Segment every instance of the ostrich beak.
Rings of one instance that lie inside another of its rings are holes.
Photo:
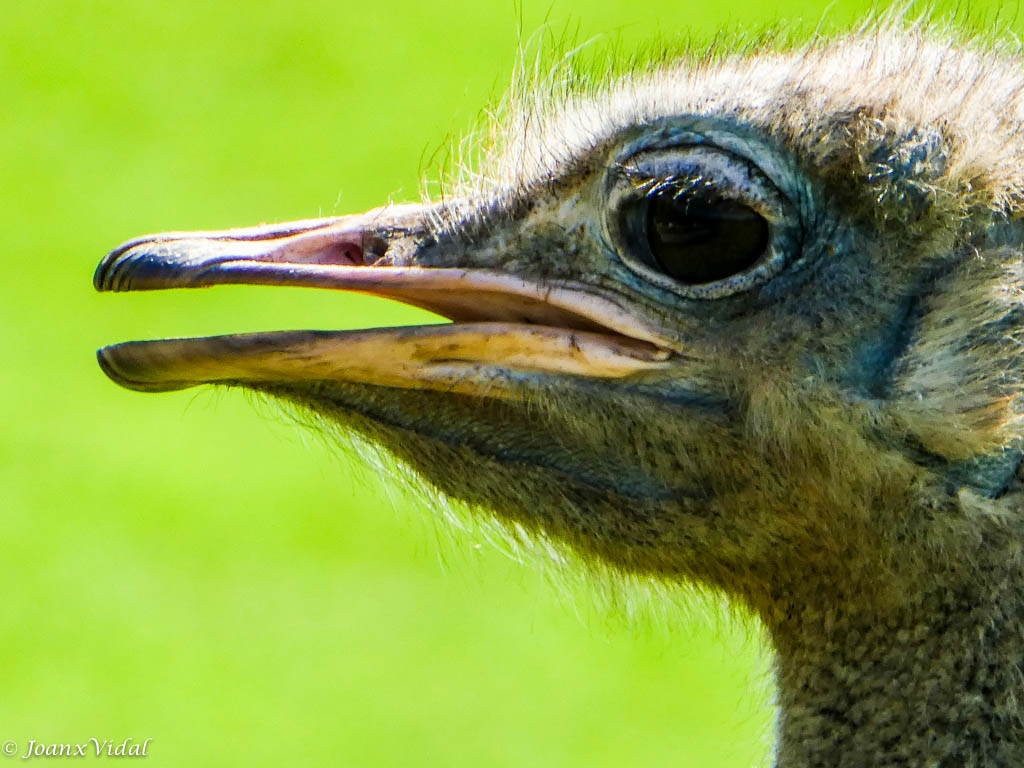
[[[93,283],[99,291],[128,291],[238,284],[305,286],[373,294],[424,308],[453,320],[453,324],[349,331],[295,331],[129,342],[106,347],[98,351],[99,365],[112,380],[127,388],[144,391],[167,391],[207,383],[261,384],[333,381],[506,397],[523,375],[552,374],[615,380],[666,367],[668,342],[641,318],[592,287],[568,282],[539,282],[470,262],[453,242],[442,248],[428,230],[429,206],[389,206],[360,215],[214,232],[168,233],[131,240],[108,254],[97,268]]]

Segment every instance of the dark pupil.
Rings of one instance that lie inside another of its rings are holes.
[[[741,272],[755,264],[766,249],[769,232],[767,221],[752,209],[732,200],[700,197],[701,192],[680,194],[672,189],[648,197],[647,222],[648,244],[657,266],[667,274],[682,283],[697,284],[713,282]]]

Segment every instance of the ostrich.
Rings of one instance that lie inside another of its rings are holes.
[[[1024,428],[1021,424],[1024,213],[1024,72],[1015,51],[955,42],[941,31],[893,23],[786,51],[760,47],[721,56],[688,56],[615,77],[602,86],[519,96],[492,134],[478,172],[439,202],[384,206],[369,213],[218,232],[170,233],[131,240],[107,255],[94,274],[101,291],[146,290],[237,283],[307,286],[370,293],[426,308],[454,321],[446,325],[342,332],[304,331],[129,342],[99,350],[99,363],[112,380],[133,390],[166,391],[207,383],[241,386],[297,404],[382,446],[443,494],[618,570],[668,581],[697,581],[758,615],[773,643],[778,702],[778,766],[1024,766]]]

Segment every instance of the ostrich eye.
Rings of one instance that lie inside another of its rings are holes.
[[[766,219],[748,206],[732,200],[719,198],[701,189],[682,193],[669,188],[648,196],[645,220],[646,237],[654,267],[678,282],[691,285],[715,282],[748,269],[758,262],[768,245],[769,229]]]
[[[613,167],[607,177],[606,233],[623,264],[650,282],[687,297],[697,299],[718,299],[765,284],[800,254],[800,217],[788,196],[755,164],[742,156],[714,146],[698,145],[654,149],[632,154]]]

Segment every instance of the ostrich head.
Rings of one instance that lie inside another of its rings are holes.
[[[1022,655],[1020,438],[1022,241],[1024,74],[1011,54],[953,45],[931,33],[880,28],[792,52],[761,50],[706,60],[694,57],[617,78],[600,88],[537,100],[506,116],[476,177],[442,202],[383,207],[366,214],[220,232],[171,233],[132,240],[109,254],[95,273],[96,288],[117,291],[248,283],[307,286],[370,293],[428,308],[454,321],[448,325],[346,332],[304,331],[124,343],[100,350],[100,365],[115,382],[136,390],[161,391],[208,383],[243,386],[299,404],[380,444],[443,493],[625,571],[710,584],[760,616],[778,652],[781,764],[1015,764],[1024,751],[1019,704]]]

